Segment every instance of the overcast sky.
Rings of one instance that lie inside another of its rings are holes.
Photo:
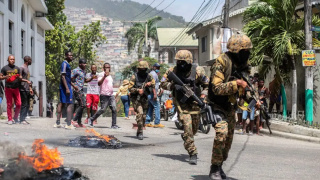
[[[204,1],[204,0],[163,0],[137,0],[131,0],[144,4],[148,4],[148,5],[154,1],[154,3],[150,6],[154,7],[158,6],[162,1],[164,2],[156,9],[161,10],[168,6],[170,3],[174,1],[175,2],[164,11],[168,12],[172,14],[184,17],[186,21],[190,21],[198,9]],[[222,7],[224,4],[225,0],[215,0],[213,8],[215,9],[217,6],[217,10],[214,16],[220,14]],[[205,5],[210,0],[205,0]],[[208,15],[208,18],[212,16]]]

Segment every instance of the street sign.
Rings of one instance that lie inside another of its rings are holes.
[[[312,31],[320,32],[320,26],[312,26],[311,28],[311,32]]]
[[[313,66],[317,65],[316,64],[316,61],[315,50],[303,50],[302,53],[302,62],[304,67]]]

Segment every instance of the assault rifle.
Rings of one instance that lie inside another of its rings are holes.
[[[200,113],[205,116],[206,119],[208,124],[212,124],[214,127],[217,122],[216,118],[212,111],[212,109],[210,105],[204,102],[187,86],[181,81],[179,77],[178,78],[174,72],[170,72],[168,76],[166,77],[171,81],[172,81],[181,88],[175,90],[179,91],[184,94],[184,97],[180,100],[183,104],[184,103],[190,98],[191,98],[198,103],[197,104],[201,109]]]
[[[145,95],[146,96],[148,96],[150,92],[151,93],[152,93],[149,87],[146,87],[147,82],[144,82],[141,87],[141,88],[138,89],[143,89],[143,91],[144,91],[142,95],[141,96],[138,92],[137,99],[139,102],[141,98],[141,97]]]
[[[140,88],[139,86],[139,89],[143,89],[144,92],[141,96],[138,92],[137,99],[137,101],[140,101],[141,97],[145,95],[148,96],[149,95],[148,92],[151,93],[150,90],[150,88],[148,87],[146,87],[146,85],[148,82],[148,77],[147,77],[144,82],[141,86]],[[137,75],[136,73],[136,78],[138,78]]]
[[[249,91],[250,89],[251,95],[252,97],[250,102],[248,106],[249,109],[253,108],[259,100],[259,99],[255,94],[256,92],[252,85],[248,80],[247,78],[242,75],[242,73],[237,72],[239,71],[234,71],[233,75],[238,78],[244,80],[248,85]],[[266,111],[266,109],[265,105],[261,104],[260,107],[260,112],[262,116],[266,121],[266,124],[268,128],[270,134],[272,134],[271,128],[270,127],[270,123],[269,121],[271,118]]]

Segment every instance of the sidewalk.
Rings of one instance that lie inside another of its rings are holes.
[[[272,135],[286,138],[299,140],[312,142],[319,143],[320,143],[320,130],[301,126],[299,125],[292,125],[287,122],[280,121],[276,119],[272,119],[270,120],[271,124]],[[261,129],[261,132],[265,134],[269,135],[269,130],[267,129]]]

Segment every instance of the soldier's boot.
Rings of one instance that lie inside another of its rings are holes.
[[[221,170],[220,166],[216,165],[211,165],[211,167],[209,177],[211,180],[222,180],[221,174],[220,172],[220,168]]]
[[[220,174],[222,179],[227,179],[227,177],[222,168],[222,165],[218,167],[220,167]]]
[[[197,165],[197,154],[193,154],[195,155],[190,155],[189,164],[196,165]]]
[[[141,132],[139,133],[137,133],[137,137],[139,140],[143,140],[143,133]]]

